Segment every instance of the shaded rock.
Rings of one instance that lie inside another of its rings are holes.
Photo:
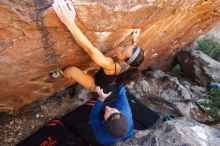
[[[114,145],[116,146],[147,146],[215,146],[219,145],[220,141],[220,131],[216,129],[210,127],[199,123],[193,120],[185,118],[180,118],[163,123],[158,127],[152,130],[142,131],[138,131],[133,138],[131,138],[123,142],[121,142],[117,144]]]
[[[190,91],[191,91],[191,98],[197,101],[201,99],[203,99],[207,97],[208,96],[207,91],[208,90],[204,87],[197,85],[193,85],[187,81],[185,80],[181,80],[183,81],[180,81],[183,86]]]
[[[1,113],[0,114],[0,124],[6,124],[13,120],[14,118],[14,116],[12,115],[9,114],[11,113],[3,112]]]
[[[203,93],[207,91],[204,87],[198,86],[191,86],[191,90],[195,92],[193,93]]]
[[[207,113],[201,109],[196,100],[196,99],[199,95],[195,93],[195,94],[188,89],[183,86],[176,77],[173,77],[168,75],[161,71],[157,70],[158,71],[150,71],[145,73],[145,77],[134,84],[132,84],[128,85],[129,91],[136,95],[140,100],[157,100],[167,104],[169,106],[175,110],[178,116],[184,116],[193,118],[199,120],[203,121],[204,120],[211,120]],[[190,84],[188,88],[192,88]]]
[[[0,116],[0,130],[1,128],[0,137],[0,145],[3,146],[10,146],[15,145],[38,130],[40,128],[47,122],[52,119],[57,118],[58,118],[69,112],[73,110],[84,103],[88,100],[89,100],[88,91],[77,85],[74,85],[69,87],[65,90],[61,91],[55,93],[49,97],[44,99],[38,100],[21,108],[20,107],[19,113],[1,113]]]
[[[26,0],[22,1],[10,0],[0,0],[0,86],[1,92],[0,103],[1,101],[0,111],[5,111],[16,110],[20,107],[42,97],[46,97],[50,95],[54,92],[65,88],[73,83],[73,81],[59,80],[52,80],[48,79],[48,73],[56,69],[71,65],[79,67],[82,69],[89,70],[95,67],[88,56],[75,42],[69,32],[59,20],[51,7],[52,0]],[[188,1],[182,0],[174,1],[138,0],[134,1],[128,0],[122,0],[118,1],[112,0],[83,0],[79,1],[75,1],[77,16],[77,24],[90,41],[106,55],[113,55],[113,48],[121,44],[129,38],[133,28],[141,28],[141,33],[138,39],[138,45],[144,49],[146,53],[145,60],[141,68],[151,67],[152,68],[168,69],[172,66],[170,64],[177,49],[182,47],[195,39],[215,26],[220,20],[219,10],[220,2],[211,0],[203,1],[194,0]]]
[[[195,80],[199,83],[204,86],[206,86],[211,82],[220,82],[220,62],[217,61],[211,58],[207,55],[203,53],[200,51],[190,51],[188,52],[183,52],[179,53],[177,57],[181,67],[182,71],[188,76]]]
[[[145,94],[150,95],[156,95],[161,96],[163,95],[165,99],[172,102],[181,101],[189,99],[191,99],[190,93],[184,86],[180,84],[177,78],[173,77],[170,76],[159,70],[154,71],[146,72],[142,81],[138,82],[140,86],[133,87],[132,91],[133,90],[137,90],[146,91],[142,93],[141,96],[144,96]],[[176,98],[177,96],[178,94],[178,98]],[[137,86],[137,83],[136,84]]]

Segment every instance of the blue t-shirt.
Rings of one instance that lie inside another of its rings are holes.
[[[97,98],[96,103],[91,112],[90,117],[91,126],[96,139],[100,144],[107,145],[115,143],[121,140],[121,139],[125,139],[130,137],[133,136],[133,129],[134,129],[131,111],[126,95],[126,91],[124,86],[120,86],[118,89],[118,91],[117,100],[111,104],[109,106],[113,108],[116,108],[127,117],[129,129],[127,134],[122,138],[115,138],[110,135],[106,130],[104,125],[104,121],[100,117],[102,109],[104,108],[104,103],[98,99]]]

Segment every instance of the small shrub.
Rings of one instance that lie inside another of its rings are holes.
[[[220,120],[220,99],[216,98],[217,99],[212,99],[202,103],[204,107],[205,105],[206,109],[207,107],[208,109],[207,113],[216,120]]]
[[[211,88],[213,87],[209,85],[207,89],[210,96],[217,98],[220,98],[220,89],[216,90],[218,89]]]
[[[218,61],[220,61],[220,42],[214,41],[209,39],[201,38],[202,39],[198,39],[197,42],[198,46],[197,49],[205,53],[211,57],[212,58]]]
[[[220,120],[220,89],[218,90],[216,90],[212,88],[209,85],[208,89],[209,95],[213,97],[215,99],[211,99],[207,101],[202,103],[204,107],[208,108],[208,114],[216,120]]]

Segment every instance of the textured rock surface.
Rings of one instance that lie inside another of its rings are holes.
[[[124,142],[119,142],[121,143],[116,144],[116,146],[215,146],[219,145],[220,139],[220,131],[218,130],[202,124],[200,124],[190,119],[182,118],[170,121],[161,124],[161,126],[156,128],[156,129],[144,131],[139,131],[135,134],[134,138],[129,139]]]
[[[131,84],[127,86],[129,89],[131,93],[132,93],[141,100],[155,100],[160,101],[167,104],[169,106],[175,110],[178,116],[184,116],[188,117],[193,118],[200,121],[208,120],[208,121],[212,119],[207,115],[207,113],[202,110],[197,102],[198,99],[202,99],[207,95],[203,95],[201,94],[205,91],[202,87],[200,90],[203,90],[201,91],[198,90],[200,89],[194,89],[200,87],[188,85],[188,89],[180,83],[178,79],[175,77],[170,76],[161,71],[157,70],[158,71],[151,71],[146,73],[144,78],[140,80],[134,84],[133,85]]]
[[[188,52],[183,52],[177,55],[179,56],[177,57],[180,64],[181,68],[184,72],[187,75],[193,79],[197,80],[196,81],[204,86],[206,86],[211,82],[220,82],[220,62],[217,61],[211,58],[207,55],[200,51],[192,51]]]
[[[83,50],[79,48],[72,38],[70,34],[59,20],[51,8],[52,0],[25,0],[21,1],[13,0],[0,0],[0,86],[1,92],[0,103],[0,111],[6,111],[16,109],[41,97],[47,96],[59,89],[63,88],[72,83],[72,81],[67,81],[63,80],[53,81],[48,79],[47,74],[51,71],[68,65],[72,65],[89,70],[90,67],[94,67],[89,58]],[[142,66],[142,68],[148,67],[166,69],[170,67],[169,65],[176,50],[187,44],[209,30],[220,21],[220,1],[206,0],[208,1],[193,0],[189,1],[183,0],[162,1],[150,0],[135,0],[137,1],[123,0],[118,1],[112,0],[84,0],[80,1],[76,1],[77,23],[84,33],[92,42],[97,47],[105,53],[110,55],[113,49],[126,39],[132,31],[131,28],[142,28],[138,43],[146,52],[145,62]]]
[[[41,127],[49,120],[58,117],[58,118],[74,109],[78,106],[84,103],[89,99],[88,91],[78,86],[75,87],[68,87],[66,90],[59,92],[48,98],[39,100],[32,103],[27,106],[23,106],[18,112],[12,112],[4,116],[0,115],[0,128],[2,132],[0,132],[0,146],[10,146],[15,145],[38,130]],[[209,146],[215,146],[216,143],[219,143],[220,131],[219,131],[186,118],[176,118],[175,120],[169,121],[165,123],[161,121],[157,123],[155,127],[151,129],[140,131],[135,131],[135,136],[125,141],[115,144],[118,146],[130,146],[128,145],[137,146],[169,146],[171,145],[178,146],[182,145],[183,146],[187,145],[198,146],[205,144]],[[161,109],[162,111],[161,106],[157,104],[154,105]],[[164,116],[159,113],[161,117]],[[171,114],[170,112],[165,114]]]

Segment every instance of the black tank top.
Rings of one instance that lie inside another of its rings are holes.
[[[114,57],[112,58],[115,64],[115,71],[114,75],[106,75],[103,68],[102,68],[96,73],[95,78],[95,84],[96,86],[100,86],[103,90],[105,94],[106,93],[112,92],[110,96],[105,100],[105,104],[109,103],[110,102],[114,101],[117,99],[115,98],[117,95],[117,86],[120,86],[116,84],[117,77],[116,72],[116,62],[120,64],[121,68],[121,72],[124,71],[124,67],[121,66],[121,63],[118,62],[117,58]]]
[[[111,85],[115,84],[115,82],[117,78],[116,74],[112,75],[106,75],[103,68],[102,68],[96,73],[95,78],[95,83],[96,85],[101,87],[102,88],[106,88]]]

